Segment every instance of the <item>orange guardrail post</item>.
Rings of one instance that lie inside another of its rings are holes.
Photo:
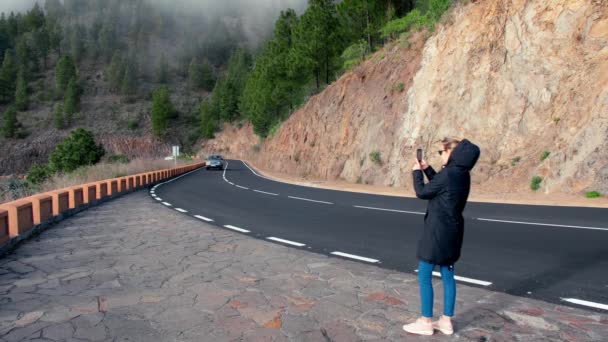
[[[53,215],[58,216],[69,209],[69,200],[70,202],[69,195],[69,191],[65,190],[51,191],[51,195],[53,199]]]
[[[46,221],[50,220],[53,216],[53,196],[47,193],[36,195],[31,197],[33,216],[33,221],[34,225],[38,225]]]
[[[10,239],[9,228],[8,214],[7,210],[0,208],[0,244],[4,243]]]
[[[74,209],[84,204],[84,194],[83,189],[81,186],[77,186],[75,187],[68,188],[69,196],[69,207],[70,209]]]
[[[102,199],[107,196],[108,196],[108,183],[106,182],[96,182],[96,199],[98,200]]]
[[[4,206],[8,213],[8,229],[10,238],[16,237],[20,234],[26,232],[31,229],[34,225],[33,221],[33,217],[32,202],[25,200],[20,200],[18,201],[10,202]]]
[[[97,188],[95,183],[89,183],[84,185],[83,186],[83,200],[84,204],[89,204],[95,201],[97,197]]]
[[[118,193],[119,191],[119,181],[115,179],[112,179],[107,181],[108,185],[108,195],[114,195]]]

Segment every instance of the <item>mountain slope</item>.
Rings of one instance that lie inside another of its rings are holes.
[[[482,147],[482,157],[472,176],[477,189],[497,193],[529,191],[532,176],[544,177],[540,189],[547,193],[592,191],[608,192],[608,100],[608,2],[593,0],[559,0],[548,2],[540,0],[485,0],[456,6],[423,46],[421,34],[411,37],[409,43],[397,42],[380,51],[315,97],[288,119],[273,137],[259,144],[246,126],[240,130],[228,130],[203,145],[204,150],[218,150],[237,157],[246,157],[262,167],[273,171],[325,179],[343,179],[352,182],[411,187],[410,171],[414,150],[420,146],[428,151],[436,151],[434,142],[447,135],[469,138]],[[437,154],[433,152],[429,156],[430,162],[437,165],[439,161]]]

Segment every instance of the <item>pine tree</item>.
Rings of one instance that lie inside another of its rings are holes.
[[[214,112],[213,107],[209,100],[205,100],[201,105],[200,113],[201,117],[201,131],[204,138],[210,139],[214,138],[214,134],[217,130],[218,126],[217,116]]]
[[[59,104],[55,106],[53,113],[53,118],[54,124],[56,129],[64,129],[65,127],[65,123],[63,110],[63,106]]]
[[[100,50],[104,57],[104,58],[107,61],[114,56],[112,54],[117,46],[116,42],[117,40],[115,29],[115,25],[110,21],[105,23],[99,33],[98,42]]]
[[[31,52],[26,40],[25,36],[21,36],[17,44],[16,49],[16,55],[17,59],[18,67],[26,68],[26,70],[29,70],[32,57]]]
[[[34,39],[37,51],[37,55],[43,60],[43,64],[45,69],[47,68],[47,60],[50,50],[51,46],[49,33],[47,27],[43,26],[34,33]]]
[[[116,92],[120,90],[125,71],[124,60],[120,52],[116,51],[113,56],[112,60],[107,72],[108,74],[108,79],[111,89]]]
[[[22,111],[27,110],[29,103],[28,91],[27,86],[27,82],[25,77],[25,73],[23,69],[21,69],[18,74],[16,87],[15,98],[15,106],[17,110]]]
[[[2,129],[2,135],[6,138],[13,138],[17,136],[18,121],[17,120],[17,113],[14,107],[10,106],[12,107],[7,108],[4,113],[4,117]]]
[[[152,126],[154,134],[159,137],[162,137],[165,133],[168,126],[168,119],[174,115],[174,111],[173,106],[171,102],[168,88],[166,86],[162,86],[153,91],[152,118]]]
[[[76,62],[80,61],[83,55],[85,50],[84,37],[84,28],[80,25],[76,25],[71,29],[70,38],[70,51],[71,55]]]
[[[64,113],[64,119],[66,126],[71,126],[74,114],[78,111],[78,109],[80,102],[80,88],[77,79],[73,78],[70,81],[67,88],[64,103],[63,109]]]
[[[215,84],[215,79],[212,68],[208,61],[205,60],[204,62],[200,63],[197,58],[193,58],[190,64],[188,72],[189,80],[192,87],[196,89],[203,89],[207,91],[211,91]]]
[[[59,94],[63,95],[68,85],[69,81],[77,76],[76,66],[75,66],[74,62],[70,56],[63,56],[57,64],[56,71],[56,87]]]
[[[9,50],[11,47],[10,43],[10,39],[8,31],[8,24],[5,13],[1,13],[0,16],[0,58],[3,58],[7,50]]]
[[[45,17],[44,13],[40,7],[38,3],[35,3],[33,8],[26,14],[24,19],[25,25],[28,31],[34,31],[42,27],[45,23]]]
[[[157,74],[157,82],[161,84],[167,84],[169,81],[170,74],[169,73],[169,65],[167,60],[165,56],[163,55],[159,63]]]
[[[48,15],[57,18],[62,16],[64,11],[63,5],[61,4],[60,0],[46,0],[45,3],[44,7]]]
[[[336,5],[330,0],[310,0],[309,7],[301,18],[300,23],[295,31],[296,47],[294,57],[304,69],[312,71],[316,81],[317,89],[320,88],[321,79],[325,78],[325,83],[329,84],[331,75],[333,70],[333,61],[338,55],[338,51],[342,52],[344,47],[340,47],[338,42],[339,24],[337,17]]]
[[[14,96],[16,88],[16,79],[18,74],[18,70],[17,66],[14,61],[12,54],[8,51],[6,51],[3,61],[2,67],[0,70],[0,102],[4,103],[8,103],[13,101]]]
[[[127,61],[121,85],[121,91],[123,95],[130,97],[136,94],[137,90],[137,84],[136,86],[137,78],[136,72],[137,68],[133,59],[129,60],[131,61]]]

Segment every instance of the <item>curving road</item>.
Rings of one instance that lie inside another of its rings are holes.
[[[304,187],[269,180],[257,174],[243,162],[231,160],[224,171],[197,170],[150,189],[150,193],[159,204],[214,224],[220,227],[277,243],[324,254],[376,264],[380,267],[412,273],[416,271],[416,244],[423,221],[426,202],[416,199],[346,192]],[[461,283],[556,303],[567,304],[604,312],[608,309],[608,209],[494,204],[469,202],[465,214],[466,218],[465,239],[462,258],[456,265],[457,280]]]

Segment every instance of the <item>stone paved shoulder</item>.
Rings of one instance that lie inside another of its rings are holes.
[[[0,260],[0,342],[28,340],[51,341],[329,341],[401,341],[419,339],[403,332],[400,326],[418,316],[418,290],[415,276],[280,246],[210,226],[160,206],[141,191],[91,209],[63,222],[20,246],[16,251]],[[425,340],[485,341],[489,340],[552,341],[603,341],[608,334],[608,315],[579,310],[459,285],[454,337],[434,336]],[[442,298],[441,286],[436,286],[436,298]]]

